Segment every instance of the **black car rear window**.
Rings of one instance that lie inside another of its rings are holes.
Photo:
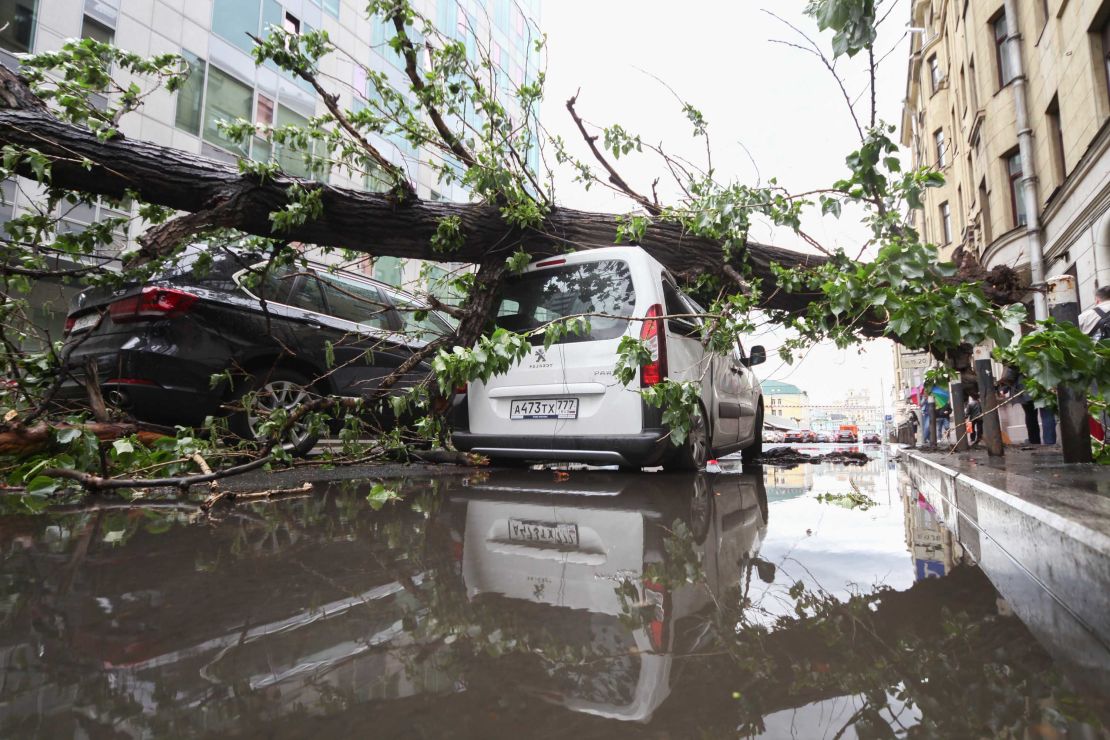
[[[506,282],[495,321],[497,326],[516,332],[527,332],[559,319],[589,313],[590,332],[567,336],[565,343],[616,338],[625,333],[635,305],[635,295],[630,272],[626,263],[617,259],[582,264],[565,265],[535,271],[512,277]],[[543,339],[542,335],[533,338],[533,343],[540,343]]]

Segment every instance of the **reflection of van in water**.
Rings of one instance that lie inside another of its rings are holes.
[[[587,662],[585,667],[552,669],[547,684],[530,688],[545,699],[577,711],[617,719],[647,721],[670,693],[673,655],[693,652],[710,637],[711,618],[704,612],[729,589],[739,590],[742,569],[756,556],[767,526],[766,498],[761,475],[689,476],[688,482],[667,476],[594,473],[557,484],[546,484],[533,476],[498,474],[471,487],[468,494],[453,497],[456,514],[464,524],[462,562],[465,590],[470,599],[496,599],[504,609],[517,601],[520,611],[554,634],[573,633],[578,650],[584,647],[605,659]],[[645,580],[645,570],[666,565],[665,541],[676,519],[685,523],[693,553],[705,575],[706,586],[685,584],[675,588]],[[649,617],[642,623],[628,615],[629,603],[617,593],[622,584],[630,584]],[[688,488],[686,496],[674,489]]]
[[[766,359],[763,347],[753,346],[748,354],[739,342],[726,353],[707,352],[701,340],[703,308],[679,290],[674,279],[661,264],[637,246],[587,250],[540,261],[505,282],[495,321],[498,327],[517,332],[530,332],[567,317],[586,316],[590,326],[545,349],[542,335],[533,337],[534,350],[505,374],[469,385],[466,409],[459,409],[453,440],[458,449],[484,454],[495,460],[562,460],[632,467],[655,466],[687,470],[702,468],[708,458],[745,450],[745,458],[761,452],[763,405],[760,385],[750,368]],[[639,391],[668,379],[700,382],[700,408],[689,437],[679,447],[672,444],[660,410],[643,403]],[[624,336],[639,337],[651,351],[651,358],[639,367],[632,383],[626,387],[613,377],[618,347]]]

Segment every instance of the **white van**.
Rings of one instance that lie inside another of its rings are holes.
[[[556,460],[635,468],[660,465],[670,469],[698,469],[710,458],[745,449],[745,458],[758,456],[762,443],[763,404],[760,385],[750,368],[766,360],[763,348],[755,345],[748,354],[738,342],[727,355],[707,352],[700,338],[702,308],[678,289],[676,281],[659,262],[637,246],[591,249],[538,261],[505,282],[495,321],[497,326],[523,333],[564,317],[589,314],[590,329],[544,349],[542,334],[533,339],[534,351],[508,373],[469,385],[466,405],[457,413],[453,441],[458,449],[487,455],[495,463]],[[701,381],[701,410],[685,442],[675,446],[662,422],[662,411],[644,404],[639,391],[666,378]],[[626,387],[613,377],[618,345],[624,335],[640,336],[653,351],[652,361],[640,367],[636,378]]]

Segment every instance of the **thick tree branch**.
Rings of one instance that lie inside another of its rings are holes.
[[[339,97],[322,86],[317,76],[298,67],[294,72],[311,85],[341,128],[354,139],[371,160],[385,171],[395,184],[403,190],[406,196],[415,198],[416,190],[403,169],[389,160],[352,124],[339,105]],[[266,42],[254,34],[247,34],[255,43],[261,46]]]
[[[438,109],[430,103],[426,91],[426,85],[419,72],[416,51],[405,29],[405,18],[399,6],[391,19],[397,33],[401,39],[402,53],[405,60],[405,72],[416,96],[427,113],[438,134],[454,156],[467,168],[475,167],[478,163],[472,154],[462,143],[446,123]]]
[[[589,134],[581,117],[576,113],[575,106],[577,98],[577,93],[565,102],[567,109],[595,158],[608,173],[610,183],[640,205],[652,215],[658,215],[663,212],[658,203],[633,190],[609,162],[596,145],[597,136]]]

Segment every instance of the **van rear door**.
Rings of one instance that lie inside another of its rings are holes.
[[[506,281],[495,321],[497,326],[519,333],[541,330],[532,337],[533,351],[506,374],[472,384],[469,404],[471,433],[572,436],[639,433],[642,427],[641,400],[635,388],[622,386],[613,375],[620,338],[632,328],[638,332],[640,322],[629,322],[636,309],[637,284],[648,285],[648,271],[621,259],[600,259],[588,253],[545,261]],[[589,321],[587,330],[569,335],[545,349],[542,329],[552,322],[581,315]]]

